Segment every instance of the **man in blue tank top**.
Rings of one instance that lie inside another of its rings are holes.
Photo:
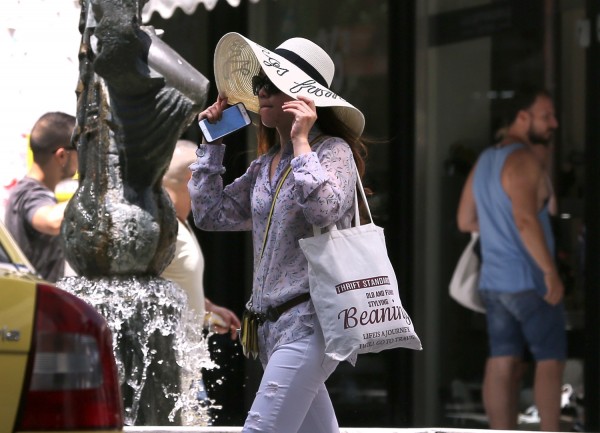
[[[523,369],[523,356],[528,350],[535,360],[534,399],[541,419],[540,429],[546,431],[559,431],[562,378],[566,356],[566,337],[563,299],[564,287],[558,274],[554,259],[554,240],[550,222],[549,204],[553,196],[547,165],[553,133],[558,126],[551,97],[545,90],[529,89],[515,93],[508,116],[505,136],[499,143],[485,150],[480,156],[464,186],[457,215],[458,227],[463,232],[480,232],[482,259],[479,288],[486,309],[489,344],[489,355],[486,365],[483,386],[483,401],[491,429],[517,430],[520,381]]]

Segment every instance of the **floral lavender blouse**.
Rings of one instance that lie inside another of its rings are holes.
[[[294,157],[291,142],[287,144],[273,178],[269,179],[270,162],[278,149],[273,149],[252,162],[244,175],[224,188],[221,175],[225,170],[222,163],[226,145],[201,145],[197,151],[198,161],[190,166],[192,177],[188,185],[195,224],[201,229],[215,231],[232,231],[253,230],[254,270],[253,292],[248,304],[254,311],[265,312],[269,306],[277,306],[309,290],[307,262],[297,240],[312,236],[312,225],[323,227],[338,222],[340,227],[349,227],[353,216],[353,202],[357,179],[351,149],[345,141],[336,137],[324,137],[317,140],[311,153]],[[260,361],[265,363],[277,346],[297,340],[312,333],[316,317],[313,305],[308,301],[291,308],[282,315],[277,322],[267,322],[259,328]],[[262,259],[261,251],[269,213],[277,185],[290,163],[293,168],[279,191]],[[311,142],[320,134],[314,126],[309,136]]]

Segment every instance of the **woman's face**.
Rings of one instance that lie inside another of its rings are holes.
[[[286,128],[290,129],[294,119],[290,113],[285,113],[282,109],[283,103],[292,100],[293,98],[278,90],[269,92],[268,90],[268,86],[256,88],[258,89],[257,95],[259,102],[259,113],[263,125],[269,128],[278,128],[276,129]]]

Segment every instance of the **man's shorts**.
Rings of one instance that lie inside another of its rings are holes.
[[[491,357],[508,356],[523,357],[527,348],[536,361],[549,360],[565,360],[567,355],[566,328],[564,306],[562,302],[555,306],[548,304],[536,290],[530,290],[512,293],[487,290],[481,290],[481,296],[486,308],[486,312],[490,354]]]

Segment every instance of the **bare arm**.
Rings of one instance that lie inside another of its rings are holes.
[[[542,226],[538,218],[539,207],[542,201],[539,196],[543,184],[546,180],[546,175],[538,161],[526,150],[515,152],[508,158],[502,173],[502,184],[512,203],[514,220],[526,249],[543,272],[547,290],[545,300],[552,305],[557,304],[564,297],[564,287],[559,276],[552,256],[547,246]]]
[[[237,331],[241,326],[240,320],[234,312],[224,307],[213,304],[209,299],[205,298],[205,309],[208,314],[213,313],[219,316],[224,322],[213,322],[212,324],[214,331],[220,334],[224,334],[229,333],[232,340],[237,339]]]
[[[38,209],[33,216],[32,223],[34,229],[42,233],[55,236],[59,234],[62,221],[63,221],[65,208],[68,202],[62,202],[54,205],[43,206]]]
[[[475,167],[474,165],[467,179],[463,188],[457,212],[457,224],[460,231],[465,232],[479,232],[479,226],[477,213],[473,191],[473,182]]]

